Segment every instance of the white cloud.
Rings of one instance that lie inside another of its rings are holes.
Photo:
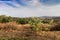
[[[6,6],[6,4],[3,5],[0,5],[1,7],[0,7],[0,15],[5,14],[5,15],[16,16],[16,17],[29,17],[29,16],[60,16],[60,5],[54,5],[54,6],[45,6],[41,4],[37,0],[35,0],[35,2],[33,1],[32,4],[30,5],[31,7],[28,6],[27,7],[20,6],[19,8],[12,8],[12,7]],[[17,4],[14,4],[17,5]],[[35,5],[33,6],[33,5]],[[34,3],[33,2],[34,2]],[[19,6],[19,5],[18,6]],[[36,6],[37,5],[37,6]]]

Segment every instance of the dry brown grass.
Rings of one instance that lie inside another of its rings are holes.
[[[60,40],[60,32],[56,31],[58,32],[50,31],[43,31],[37,32],[33,32],[30,27],[32,27],[28,24],[23,24],[25,25],[19,24],[18,24],[15,22],[10,22],[8,23],[0,23],[0,37],[7,37],[11,38],[15,37],[22,38],[23,37],[27,40]],[[44,24],[39,25],[42,27],[50,26],[52,25]]]
[[[0,23],[0,32],[1,30],[4,31],[13,31],[18,30],[23,26],[21,25],[20,25],[15,22],[10,22],[8,23]]]
[[[28,24],[23,24],[25,25],[19,24],[18,24],[15,22],[11,22],[7,23],[0,23],[0,31],[21,31],[25,28],[27,28],[31,26]]]
[[[57,32],[53,31],[42,31],[36,32],[32,31],[30,27],[32,27],[28,24],[23,24],[25,25],[19,24],[18,24],[15,22],[10,22],[8,23],[0,23],[0,37],[5,37],[3,38],[7,37],[11,38],[15,37],[22,38],[23,37],[27,40],[60,40],[60,32],[56,31]],[[50,26],[54,26],[56,24],[52,25],[46,24],[42,24],[38,26],[43,27],[45,27],[43,28]]]
[[[25,28],[31,28],[31,25],[29,24],[25,24],[21,25],[23,24],[19,24],[15,22],[10,22],[8,23],[0,23],[0,31],[19,31]],[[44,28],[51,27],[54,25],[47,24],[42,24],[38,25],[44,30],[46,29]]]

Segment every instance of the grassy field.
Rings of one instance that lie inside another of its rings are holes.
[[[30,25],[28,24],[22,24],[24,25],[20,24],[16,24],[15,22],[10,22],[8,23],[0,23],[0,40],[60,40],[60,31],[43,31],[39,30],[41,31],[36,31],[32,30]],[[45,25],[47,25],[46,23]],[[42,26],[42,25],[41,24],[41,26]]]
[[[10,17],[9,15],[9,17],[2,15],[4,16],[0,16],[0,40],[60,40],[60,17],[45,17],[47,18],[43,17],[34,17],[24,18]]]

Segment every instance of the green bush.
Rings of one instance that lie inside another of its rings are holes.
[[[20,24],[28,24],[28,20],[24,18],[21,18],[16,21]]]
[[[42,20],[41,22],[41,19],[34,17],[29,21],[29,23],[32,27],[33,30],[36,31],[36,32],[41,30],[40,26],[37,24],[41,24]]]

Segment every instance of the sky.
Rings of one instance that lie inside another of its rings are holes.
[[[43,16],[60,16],[60,0],[0,0],[0,15],[5,15],[17,17],[30,17],[34,16],[38,17]]]

